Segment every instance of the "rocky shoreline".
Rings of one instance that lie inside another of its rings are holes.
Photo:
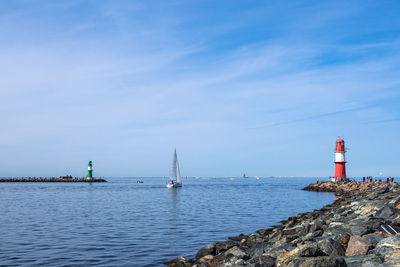
[[[230,241],[217,242],[201,248],[197,253],[195,259],[176,258],[166,263],[170,267],[190,267],[245,266],[263,267],[276,266],[359,266],[400,266],[400,233],[400,209],[400,184],[383,182],[319,182],[308,186],[302,190],[322,192],[335,192],[337,199],[331,204],[325,206],[321,209],[299,214],[289,218],[280,225],[270,228],[260,229],[253,234],[230,237]]]
[[[48,178],[38,178],[34,177],[36,178],[2,178],[1,177],[0,182],[75,182],[73,183],[80,182],[108,182],[104,179],[98,178],[86,179],[88,178],[58,178],[54,177]]]

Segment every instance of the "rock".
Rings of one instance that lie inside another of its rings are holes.
[[[345,249],[344,245],[347,241],[347,237],[335,236],[333,237],[326,238],[320,241],[318,245],[325,254],[330,256],[333,257],[340,256],[344,256],[345,254]]]
[[[322,225],[323,227],[324,223],[321,219],[318,219],[316,220],[311,224],[310,231],[313,232],[320,230],[322,230]]]
[[[362,237],[358,236],[351,236],[349,241],[348,244],[345,255],[348,256],[359,256],[366,255],[371,245],[371,244],[369,241]]]
[[[350,234],[351,232],[350,227],[349,225],[342,222],[331,222],[325,230],[323,236],[329,236],[343,234]]]
[[[277,266],[298,267],[323,267],[321,266],[328,267],[346,267],[346,264],[343,258],[336,258],[325,256],[321,256],[319,257],[301,257],[293,259],[292,261],[285,265],[277,265]]]
[[[287,228],[283,229],[283,235],[288,235],[286,236],[290,235],[288,236],[294,235],[299,232],[303,230],[305,228],[301,225],[299,225],[291,228]]]
[[[210,244],[200,249],[197,253],[195,257],[196,257],[196,260],[201,258],[207,255],[216,255],[216,244],[214,243],[215,244]]]
[[[361,236],[368,233],[369,231],[368,227],[366,226],[364,222],[362,222],[355,224],[351,224],[350,226],[350,230],[352,234],[352,235],[357,236]]]
[[[271,233],[273,229],[271,228],[266,228],[262,229],[255,231],[260,234],[262,236],[263,236],[267,235]]]
[[[262,242],[263,243],[258,243],[251,247],[248,253],[250,257],[250,258],[254,258],[261,257],[264,252],[264,248],[265,248],[271,245],[270,243]]]
[[[248,262],[251,264],[255,264],[256,267],[274,267],[275,265],[275,258],[270,256],[263,255],[259,257],[251,258]]]
[[[304,245],[302,248],[301,248],[299,253],[300,257],[314,257],[323,256],[327,256],[327,254],[325,254],[317,244],[313,243],[309,244]]]
[[[348,267],[354,267],[365,266],[362,264],[373,263],[382,263],[382,261],[378,256],[371,254],[370,255],[356,256],[349,256],[343,257]]]
[[[245,238],[247,238],[247,235],[241,234],[238,236],[227,237],[231,240],[236,241],[240,241]]]
[[[230,256],[228,255],[233,255],[235,257],[239,258],[243,258],[247,255],[245,251],[244,249],[243,251],[243,249],[236,246],[235,246],[224,252],[225,255]]]
[[[218,254],[227,250],[235,246],[238,246],[238,244],[231,241],[227,241],[223,242],[216,242],[215,244],[216,254]]]
[[[210,267],[210,265],[206,262],[196,262],[191,266],[194,267]]]
[[[194,260],[186,259],[183,257],[177,257],[170,261],[165,263],[168,267],[188,267],[192,266]]]
[[[370,251],[371,254],[375,254],[382,257],[389,254],[394,250],[399,250],[400,248],[400,236],[394,236],[386,238],[385,238],[378,242],[378,243],[374,249]]]
[[[368,261],[368,262],[363,263],[361,266],[362,267],[388,267],[382,264],[381,263]]]
[[[368,235],[364,235],[363,238],[367,240],[369,243],[370,241],[371,246],[374,247],[383,239],[383,237],[379,235],[373,234],[366,234]]]
[[[384,257],[384,263],[390,266],[400,266],[400,250],[398,249],[388,252]]]
[[[394,208],[388,205],[385,206],[385,207],[376,213],[376,216],[382,218],[386,219],[393,215],[395,213]]]
[[[198,263],[208,262],[207,263],[211,261],[211,260],[215,257],[211,255],[207,255],[197,260]]]

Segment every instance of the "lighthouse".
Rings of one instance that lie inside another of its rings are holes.
[[[346,150],[345,149],[344,140],[339,138],[336,142],[335,155],[335,170],[334,181],[342,181],[346,180],[346,170],[345,165],[346,163],[345,158],[345,154]]]
[[[92,166],[92,161],[89,161],[88,164],[88,172],[87,179],[91,179],[94,177],[92,176],[93,170]]]

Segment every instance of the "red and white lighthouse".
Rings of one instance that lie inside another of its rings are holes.
[[[334,174],[335,181],[342,181],[346,179],[346,170],[345,165],[346,163],[345,158],[345,154],[346,150],[345,149],[344,140],[339,138],[336,142],[335,155],[335,176]]]

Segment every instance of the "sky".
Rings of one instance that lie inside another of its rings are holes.
[[[283,1],[173,0],[169,1],[79,0],[52,1],[16,0],[0,1],[0,176],[57,176],[67,174],[85,177],[88,159],[94,162],[94,176],[168,176],[173,152],[176,147],[182,176],[241,176],[244,172],[250,176],[330,176],[334,174],[334,148],[337,137],[344,138],[347,148],[347,172],[349,176],[400,176],[400,16],[400,1]]]

